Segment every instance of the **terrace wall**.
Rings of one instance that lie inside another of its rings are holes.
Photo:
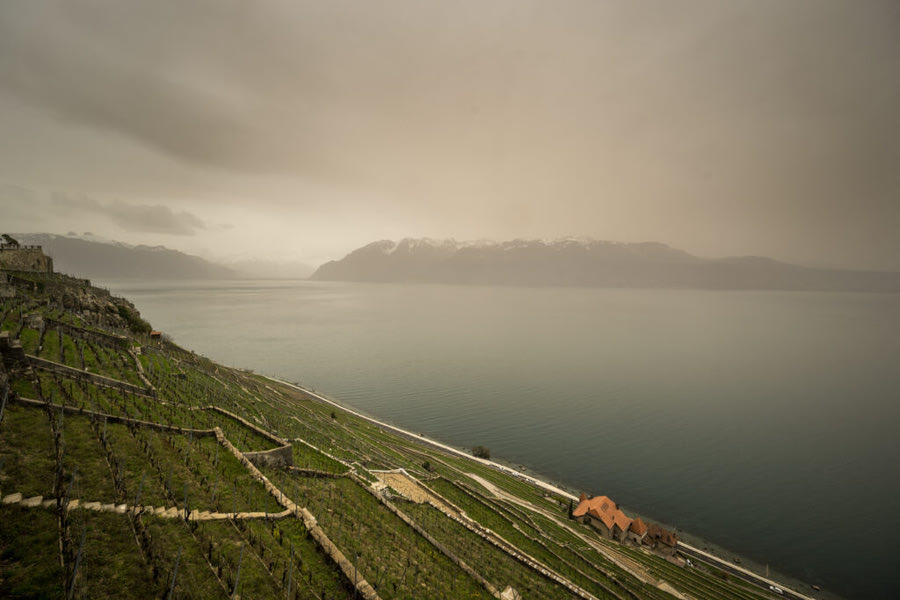
[[[289,467],[293,466],[293,449],[291,445],[286,445],[272,450],[253,452],[243,452],[244,456],[254,464],[259,467]]]
[[[72,367],[37,357],[31,355],[27,355],[27,359],[33,368],[38,368],[53,372],[66,377],[84,380],[105,387],[117,389],[123,392],[156,398],[156,390],[149,388],[143,388],[129,383],[95,374]]]
[[[60,321],[45,316],[43,319],[48,329],[53,328],[61,329],[63,333],[93,342],[99,345],[116,349],[124,350],[128,348],[129,343],[127,338],[120,336],[83,328]]]

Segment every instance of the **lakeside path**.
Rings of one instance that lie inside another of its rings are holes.
[[[307,394],[323,402],[347,412],[357,417],[406,437],[438,448],[469,460],[477,462],[498,470],[574,501],[579,500],[576,496],[556,486],[496,462],[476,457],[466,452],[453,447],[371,417],[298,385],[272,377],[264,376],[269,379]],[[756,574],[738,565],[722,559],[700,549],[679,541],[678,548],[685,550],[686,554],[703,561],[743,579],[766,590],[772,590],[772,586],[782,589],[784,597],[796,600],[816,600],[811,597],[800,593],[785,585]]]

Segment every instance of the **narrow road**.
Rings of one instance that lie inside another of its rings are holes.
[[[677,550],[683,555],[707,563],[732,575],[762,588],[768,591],[793,600],[815,600],[810,597],[785,587],[781,584],[758,575],[679,541]],[[773,587],[782,590],[780,594],[774,591]]]

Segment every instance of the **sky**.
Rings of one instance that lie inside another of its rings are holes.
[[[580,236],[626,242],[659,241],[701,256],[763,255],[808,265],[900,270],[900,7],[896,0],[659,0],[344,1],[127,0],[3,0],[0,7],[0,229],[9,232],[85,233],[133,243],[159,244],[215,259],[280,258],[319,264],[376,239],[422,237],[474,240]]]

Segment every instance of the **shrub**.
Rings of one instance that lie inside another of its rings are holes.
[[[149,323],[141,318],[137,312],[122,305],[118,305],[117,310],[120,317],[124,320],[131,331],[135,333],[148,333],[151,331],[151,327]]]
[[[472,449],[473,456],[484,459],[490,459],[491,456],[490,449],[484,446],[480,445],[476,446]]]

